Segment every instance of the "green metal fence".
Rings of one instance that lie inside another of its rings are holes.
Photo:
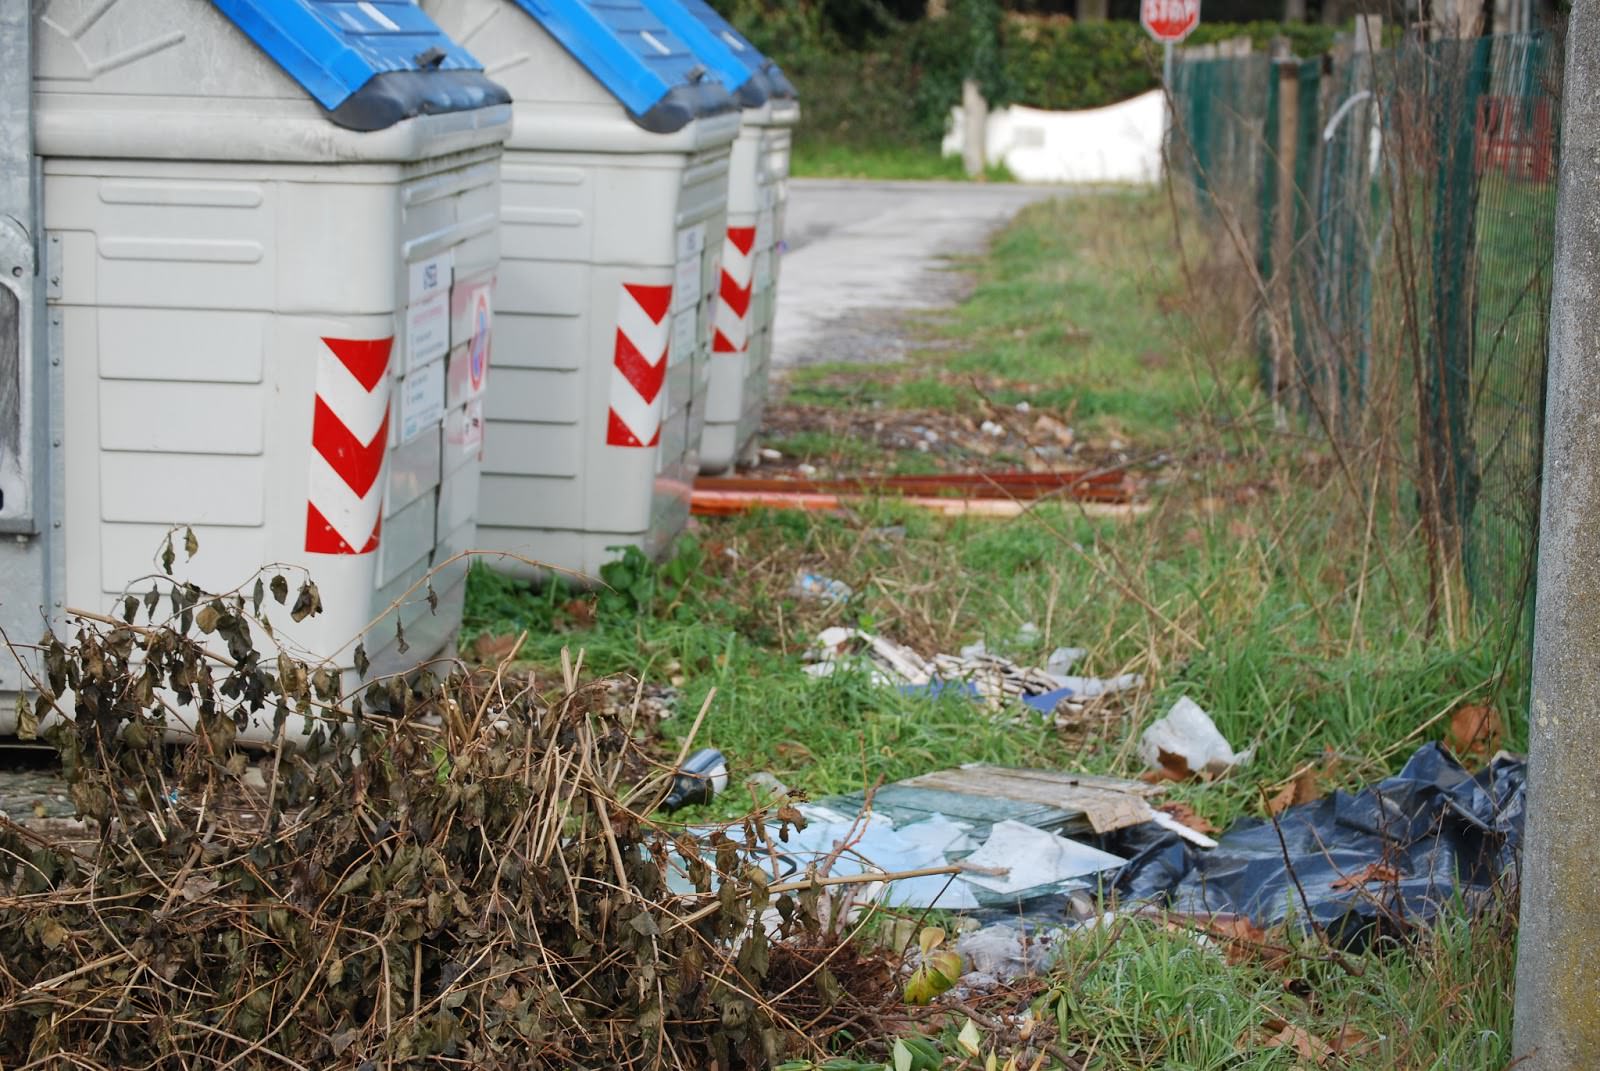
[[[1404,462],[1419,520],[1479,606],[1500,621],[1521,624],[1529,607],[1536,545],[1544,378],[1555,209],[1561,50],[1548,36],[1535,34],[1428,43],[1408,38],[1392,49],[1273,61],[1261,56],[1183,61],[1174,74],[1173,169],[1207,213],[1248,237],[1259,279],[1258,338],[1262,388],[1284,414],[1362,449],[1390,449]]]

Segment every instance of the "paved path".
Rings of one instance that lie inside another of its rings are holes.
[[[775,323],[774,364],[780,368],[822,361],[873,361],[898,359],[906,344],[899,325],[903,311],[947,306],[961,297],[964,279],[942,263],[947,256],[980,252],[990,234],[1027,204],[1065,193],[1062,189],[999,184],[791,179],[785,230],[788,247],[781,269],[780,301]]]

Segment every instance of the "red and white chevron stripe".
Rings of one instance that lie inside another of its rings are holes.
[[[729,227],[726,233],[719,294],[714,321],[713,353],[734,354],[746,352],[749,344],[751,295],[753,283],[755,227]]]
[[[659,441],[669,335],[672,285],[623,284],[620,300],[610,391],[606,444],[614,446],[654,447]]]
[[[390,405],[390,378],[388,374],[393,337],[369,340],[322,338],[325,348],[318,357],[306,534],[307,552],[348,555],[368,553],[378,548],[383,496],[380,478],[386,454]]]

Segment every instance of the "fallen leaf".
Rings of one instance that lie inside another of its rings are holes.
[[[1140,780],[1149,783],[1159,783],[1165,781],[1183,782],[1193,779],[1206,779],[1189,768],[1187,761],[1182,755],[1159,749],[1157,756],[1158,764],[1156,768],[1147,770],[1140,774]]]
[[[1202,933],[1219,941],[1225,960],[1234,965],[1256,962],[1269,970],[1278,970],[1288,966],[1292,957],[1286,940],[1282,939],[1281,927],[1270,933],[1252,922],[1247,916],[1220,913],[1211,915],[1168,915],[1168,929]]]
[[[1390,884],[1398,883],[1399,878],[1398,872],[1391,866],[1381,863],[1370,863],[1359,872],[1339,878],[1330,885],[1331,890],[1338,891],[1358,889],[1369,883]]]
[[[1264,1023],[1264,1032],[1268,1035],[1263,1042],[1264,1047],[1270,1048],[1285,1047],[1293,1049],[1301,1058],[1312,1062],[1318,1066],[1323,1066],[1334,1053],[1333,1049],[1324,1041],[1302,1028],[1289,1023],[1284,1020],[1273,1018]]]
[[[485,663],[497,663],[505,658],[516,648],[517,636],[512,634],[490,635],[486,634],[478,637],[474,645],[474,654],[479,661]]]
[[[1291,807],[1313,801],[1321,796],[1317,775],[1315,769],[1308,769],[1289,782],[1267,801],[1266,808],[1269,815],[1276,816]]]
[[[1267,814],[1277,816],[1290,807],[1312,802],[1322,797],[1326,785],[1336,779],[1339,763],[1338,756],[1330,750],[1325,752],[1320,766],[1308,765],[1280,788],[1267,802]]]
[[[1219,832],[1219,828],[1194,811],[1192,807],[1186,803],[1174,801],[1163,805],[1157,808],[1190,829],[1207,835]]]
[[[981,1054],[981,1045],[982,1039],[976,1024],[969,1017],[958,1035],[957,1042],[969,1055],[975,1058]]]
[[[1349,1056],[1363,1053],[1373,1047],[1373,1043],[1364,1032],[1354,1026],[1346,1025],[1329,1042],[1330,1046],[1335,1054],[1343,1056]]]
[[[596,603],[590,599],[575,599],[566,603],[563,607],[564,612],[572,619],[575,625],[586,628],[594,624],[596,612]]]
[[[220,883],[213,879],[192,875],[185,879],[178,891],[180,897],[186,901],[192,903],[208,897],[216,891]]]
[[[1446,734],[1445,743],[1452,753],[1460,759],[1477,758],[1486,760],[1499,750],[1502,737],[1501,721],[1498,711],[1491,707],[1483,705],[1463,705],[1451,715],[1449,728]]]

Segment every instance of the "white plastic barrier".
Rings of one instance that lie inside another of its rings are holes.
[[[1059,113],[1015,105],[989,113],[986,130],[986,158],[992,163],[1003,163],[1020,182],[1071,184],[1156,184],[1162,176],[1162,148],[1166,127],[1166,107],[1160,90],[1153,91],[1103,108]],[[953,107],[950,129],[941,146],[944,156],[961,156],[965,125],[963,108]]]

